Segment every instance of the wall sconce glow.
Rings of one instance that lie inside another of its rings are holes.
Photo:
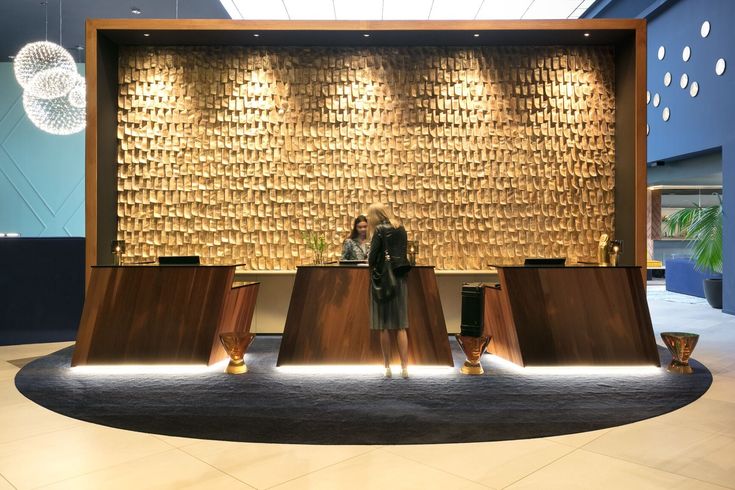
[[[646,128],[646,135],[648,136],[650,133],[650,127],[647,123]]]
[[[589,32],[585,32],[584,35],[584,37],[590,37],[590,33]]]
[[[701,26],[700,31],[700,33],[702,38],[706,38],[709,34],[711,29],[711,26],[709,21],[704,21]]]
[[[664,107],[664,108],[662,112],[662,117],[663,121],[667,122],[670,118],[670,111],[669,107]]]
[[[691,49],[689,46],[685,46],[683,49],[682,54],[682,58],[684,62],[688,62],[690,60],[691,54]]]
[[[721,58],[717,60],[715,67],[715,71],[716,75],[720,76],[724,74],[726,70],[726,62],[724,58]]]
[[[255,33],[254,32],[253,37],[260,37],[260,34],[259,33]]]
[[[684,72],[681,76],[680,81],[680,86],[683,90],[684,89],[687,87],[688,83],[688,75],[685,73]]]
[[[670,86],[672,80],[672,76],[670,72],[666,72],[664,76],[664,84],[666,87]]]
[[[657,93],[655,93],[653,97],[653,105],[654,107],[658,107],[660,104],[660,95]]]
[[[697,96],[699,91],[699,87],[698,82],[695,81],[691,83],[689,92],[691,97],[695,97]]]
[[[370,37],[370,34],[369,33],[365,33],[364,32],[363,37],[368,38],[366,37]]]
[[[657,54],[658,60],[663,60],[665,56],[665,51],[666,51],[664,46],[659,46]]]
[[[477,38],[481,35],[479,33],[475,33],[474,35],[473,33],[473,37]]]
[[[143,36],[146,37],[150,37],[150,33],[143,33]]]
[[[646,104],[648,105],[650,103],[651,99],[651,94],[649,90],[647,90],[646,95]]]

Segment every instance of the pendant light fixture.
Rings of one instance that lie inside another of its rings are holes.
[[[23,105],[29,118],[38,128],[51,134],[66,135],[81,131],[85,126],[86,85],[83,78],[77,72],[73,56],[61,46],[62,40],[62,0],[59,0],[59,45],[48,41],[48,25],[47,2],[42,3],[45,9],[46,41],[29,43],[21,49],[14,59],[14,70],[17,81],[24,88]]]

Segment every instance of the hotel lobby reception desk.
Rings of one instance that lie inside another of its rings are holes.
[[[302,266],[298,267],[279,353],[278,365],[335,364],[370,364],[383,363],[378,332],[370,330],[370,306],[369,302],[370,272],[366,266],[326,266]],[[411,364],[453,366],[453,361],[433,266],[414,266],[408,274],[408,322],[409,360]],[[398,358],[394,347],[394,359]]]
[[[94,364],[213,364],[228,357],[220,345],[219,333],[232,331],[245,332],[249,331],[259,287],[258,282],[232,287],[236,266],[142,266],[93,266],[78,332],[71,366]]]
[[[639,267],[610,267],[588,266],[556,267],[498,267],[499,284],[484,287],[484,333],[493,337],[487,351],[521,366],[609,365],[660,365],[655,339]]]

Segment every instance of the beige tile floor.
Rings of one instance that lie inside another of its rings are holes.
[[[13,380],[18,368],[6,361],[46,354],[70,344],[64,343],[0,347],[0,490],[33,488],[76,489],[200,488],[205,489],[255,488],[298,489],[485,489],[489,488],[568,489],[642,488],[689,489],[735,488],[735,316],[726,315],[699,302],[691,304],[688,298],[652,292],[649,301],[656,331],[683,330],[702,334],[694,355],[714,372],[714,385],[699,401],[667,415],[624,426],[586,433],[531,440],[466,444],[419,446],[312,446],[218,442],[152,435],[102,427],[61,416],[36,405],[17,392]]]

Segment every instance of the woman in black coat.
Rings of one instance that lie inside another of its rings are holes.
[[[410,269],[410,264],[407,258],[407,234],[401,223],[383,204],[375,203],[369,207],[367,216],[369,228],[372,236],[368,260],[371,272],[371,281],[376,286],[380,286],[380,273],[383,269],[387,254],[396,279],[395,294],[388,300],[380,301],[374,293],[372,283],[370,288],[371,316],[371,329],[380,331],[380,340],[386,377],[392,377],[390,365],[391,351],[391,331],[397,342],[401,365],[401,376],[407,379],[408,349],[407,330],[408,326],[407,303],[407,273]]]

